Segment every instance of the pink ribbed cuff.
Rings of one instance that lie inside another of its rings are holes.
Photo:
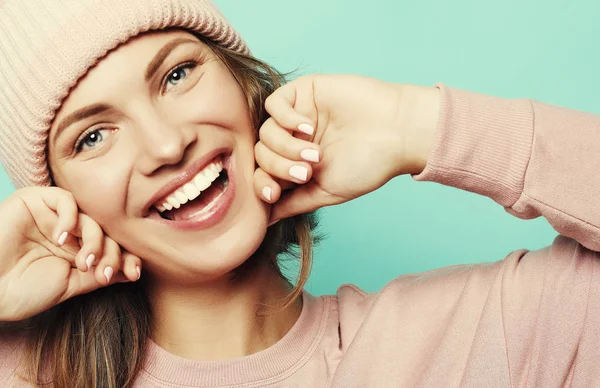
[[[442,85],[436,85],[440,89],[441,99],[440,115],[435,139],[424,171],[412,177],[418,181],[432,181],[488,196],[505,207],[511,207],[519,198],[523,189],[525,174],[530,157],[533,138],[533,113],[531,102],[525,99],[517,99],[513,100],[488,96],[452,88]]]

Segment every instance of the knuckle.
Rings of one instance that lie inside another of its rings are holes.
[[[254,179],[255,185],[256,187],[260,186],[261,181],[265,180],[264,179],[264,177],[262,173],[260,172],[263,171],[259,168],[257,168],[254,173]]]
[[[59,196],[56,207],[59,208],[63,211],[67,211],[68,213],[72,215],[74,214],[78,214],[78,207],[76,202],[71,193]]]
[[[74,202],[75,200],[73,195],[70,191],[59,188],[58,188],[61,192],[61,193],[64,197],[67,200],[72,201]]]
[[[266,134],[267,130],[266,129],[266,124],[264,124],[259,128],[258,135],[258,141],[264,142],[266,137],[267,137]]]
[[[19,195],[23,196],[22,195],[28,196],[34,193],[36,193],[42,188],[33,186],[27,186],[29,187],[24,187],[19,189],[15,191],[13,195],[19,196]]]
[[[268,173],[261,168],[257,168],[255,172],[256,177],[260,179],[260,180],[264,180],[268,179],[269,175]]]
[[[120,248],[117,242],[111,238],[107,236],[105,236],[106,241],[110,249],[121,252],[120,251]]]
[[[120,248],[118,244],[113,240],[108,237],[105,237],[104,244],[104,256],[105,258],[115,260],[116,258],[117,260],[120,255]]]
[[[77,218],[77,222],[79,225],[79,229],[81,229],[81,232],[83,236],[90,236],[94,235],[94,230],[93,223],[84,215],[80,213],[79,213]]]
[[[139,265],[140,263],[140,258],[135,255],[129,252],[125,252],[123,255],[123,262],[125,263],[129,263],[132,265]]]
[[[11,197],[16,198],[18,198],[25,201],[29,200],[35,197],[40,197],[42,192],[43,188],[37,187],[33,187],[29,186],[31,187],[24,187],[17,190],[11,195]]]
[[[254,149],[255,156],[257,159],[261,157],[263,155],[261,154],[264,146],[262,142],[261,143],[260,141],[255,144]]]
[[[275,122],[273,118],[269,117],[261,126],[259,129],[259,137],[261,140],[270,133],[272,127]]]
[[[291,142],[285,142],[283,146],[285,150],[286,155],[293,156],[297,155],[302,151],[302,147],[298,145],[294,140],[294,142],[290,141]]]
[[[266,98],[264,103],[265,107],[267,110],[270,109],[274,101],[274,98],[273,93]]]
[[[281,173],[277,170],[279,170],[275,158],[268,158],[268,160],[266,162],[266,166],[265,170],[276,175],[281,175]]]
[[[86,244],[92,252],[96,254],[96,256],[101,253],[103,252],[103,247],[102,240],[96,236],[91,236],[91,238],[86,238],[85,241]]]
[[[87,229],[87,232],[99,239],[103,237],[103,232],[100,226],[92,219],[86,216],[85,220],[84,229]]]
[[[260,142],[255,145],[255,157],[258,163],[259,159],[260,160],[259,165],[269,159],[269,157],[270,149],[262,142]]]

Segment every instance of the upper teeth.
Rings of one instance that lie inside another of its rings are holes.
[[[201,171],[192,179],[176,190],[165,198],[160,200],[154,205],[160,213],[166,210],[178,209],[182,205],[197,198],[201,192],[207,189],[217,178],[223,169],[223,165],[221,161],[217,161],[210,164]]]

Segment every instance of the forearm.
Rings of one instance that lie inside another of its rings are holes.
[[[436,131],[430,148],[425,169],[415,176],[416,180],[433,181],[488,196],[506,208],[510,213],[522,218],[546,217],[553,227],[562,234],[575,239],[590,249],[600,250],[600,204],[595,193],[600,185],[600,176],[595,172],[600,163],[600,155],[597,151],[600,140],[600,116],[552,106],[523,99],[512,100],[486,96],[440,86],[440,113]]]

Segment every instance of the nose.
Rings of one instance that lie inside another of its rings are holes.
[[[186,130],[184,125],[178,123],[171,117],[167,117],[157,114],[151,116],[146,114],[144,118],[138,121],[138,124],[134,139],[138,146],[139,155],[136,161],[137,168],[142,175],[151,175],[164,166],[172,165],[176,165],[182,161],[186,152],[189,147],[195,140],[193,131]]]

